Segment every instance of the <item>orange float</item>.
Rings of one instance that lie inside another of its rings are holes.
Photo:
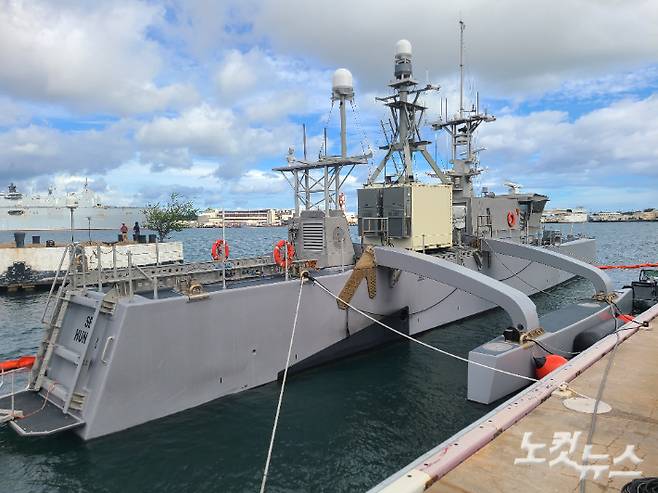
[[[212,247],[211,252],[212,258],[216,261],[224,260],[228,259],[229,255],[229,248],[228,243],[220,239],[215,242]],[[224,249],[224,257],[222,260],[221,256],[222,246]]]
[[[516,215],[513,213],[515,212],[509,211],[507,215],[507,222],[509,227],[511,228],[515,226],[516,224]]]
[[[647,263],[627,265],[602,265],[596,267],[603,270],[616,269],[636,269],[647,268],[658,267],[658,262],[656,263]]]
[[[559,355],[549,354],[544,357],[534,358],[536,367],[536,378],[541,379],[547,375],[561,366],[567,363],[567,359]]]
[[[4,372],[21,368],[28,368],[32,367],[35,361],[35,356],[24,356],[19,358],[0,362],[0,372]]]
[[[275,246],[273,251],[274,259],[277,265],[286,268],[286,260],[289,266],[294,258],[295,250],[293,244],[285,240],[280,240]]]

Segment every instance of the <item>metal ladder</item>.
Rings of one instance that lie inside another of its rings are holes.
[[[103,306],[103,299],[97,301],[92,320],[88,328],[88,335],[84,342],[82,351],[78,353],[68,350],[69,356],[67,359],[76,365],[74,375],[71,381],[68,393],[64,398],[63,413],[68,412],[69,408],[80,410],[84,402],[85,394],[81,392],[76,392],[79,378],[83,368],[87,363],[86,358],[89,346],[92,339],[102,306]],[[58,355],[64,357],[64,351],[59,350]]]
[[[41,319],[42,323],[47,323],[48,327],[40,345],[30,376],[30,389],[36,391],[40,390],[59,335],[59,331],[70,300],[70,291],[67,285],[74,262],[74,245],[67,245],[63,253],[56,271]],[[64,260],[69,254],[69,264],[62,278],[61,283],[55,294],[55,291]],[[46,320],[51,302],[54,296],[56,302],[48,323]]]

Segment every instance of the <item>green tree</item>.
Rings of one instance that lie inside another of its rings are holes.
[[[194,208],[191,201],[183,201],[181,195],[177,193],[172,193],[167,203],[162,206],[159,202],[154,204],[148,204],[144,210],[146,221],[146,227],[157,232],[159,236],[159,241],[164,241],[172,231],[181,231],[185,226],[185,221],[194,220],[197,218],[197,209]]]

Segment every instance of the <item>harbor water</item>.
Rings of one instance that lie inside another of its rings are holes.
[[[293,376],[288,382],[268,482],[268,492],[326,491],[353,492],[364,491],[493,408],[466,401],[466,365],[410,343],[402,341]],[[2,491],[23,492],[215,491],[226,492],[258,491],[280,386],[272,383],[169,417],[86,443],[71,434],[39,439],[22,439],[5,426],[0,428],[0,483]],[[623,264],[658,261],[658,222],[648,223],[589,223],[573,225],[573,231],[597,237],[600,264]],[[35,352],[42,333],[39,322],[46,292],[0,295],[0,360]],[[423,341],[466,357],[468,350],[500,334],[506,323],[506,315],[497,310],[421,335]],[[225,230],[233,258],[271,253],[273,244],[286,236],[285,228],[242,228]],[[593,290],[585,280],[575,280],[534,297],[541,314],[571,301],[591,296]],[[174,234],[173,239],[183,241],[186,261],[210,260],[210,245],[222,235],[220,230],[190,229]],[[608,271],[618,288],[636,278],[637,271]],[[69,233],[42,233],[42,239],[68,240]],[[113,240],[115,232],[91,232],[94,239]],[[11,233],[3,233],[0,242],[10,241]],[[78,232],[80,241],[86,239],[87,232]],[[572,225],[561,225],[566,234]],[[0,393],[9,387],[5,380]]]

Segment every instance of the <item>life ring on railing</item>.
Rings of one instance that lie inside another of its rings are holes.
[[[273,251],[274,259],[277,265],[286,268],[286,257],[289,266],[294,258],[295,250],[293,244],[285,240],[280,240],[275,246]],[[282,249],[286,248],[286,250]]]
[[[216,261],[220,261],[228,259],[229,255],[229,247],[227,242],[219,238],[213,245],[211,251],[212,258]],[[222,245],[224,248],[224,259],[221,258],[221,251]]]
[[[509,211],[507,215],[507,222],[509,227],[511,228],[515,226],[516,224],[516,216],[513,211]]]
[[[25,356],[12,360],[8,360],[0,362],[0,372],[10,371],[21,368],[28,368],[34,365],[35,360],[35,356]]]

